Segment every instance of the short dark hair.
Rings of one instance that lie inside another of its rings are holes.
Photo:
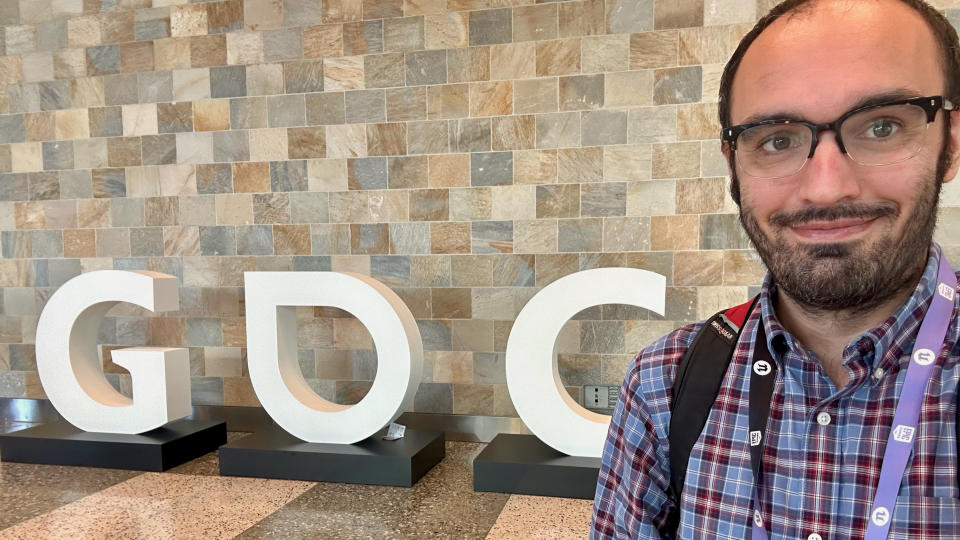
[[[932,31],[941,51],[941,64],[946,80],[945,97],[955,103],[960,103],[960,44],[957,33],[946,17],[923,0],[897,0],[919,13]],[[785,0],[774,7],[744,36],[724,68],[720,82],[718,112],[721,126],[729,127],[731,123],[730,114],[730,97],[734,78],[744,55],[748,49],[761,33],[775,21],[782,17],[812,10],[816,0]],[[731,169],[732,173],[731,193],[735,202],[739,205],[739,190],[731,155]]]

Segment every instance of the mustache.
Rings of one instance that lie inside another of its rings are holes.
[[[828,222],[843,219],[874,219],[884,217],[895,217],[899,213],[897,205],[891,202],[881,202],[868,204],[851,202],[828,207],[811,206],[792,212],[776,212],[770,216],[769,221],[772,225],[780,227],[787,227],[799,225],[813,221]]]

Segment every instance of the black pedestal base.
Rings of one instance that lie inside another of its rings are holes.
[[[393,441],[382,440],[385,429],[356,444],[326,444],[305,442],[278,428],[252,434],[221,447],[219,453],[221,475],[395,486],[410,487],[445,456],[444,432],[407,429],[403,438]]]
[[[533,435],[511,434],[498,434],[474,460],[474,490],[518,494],[587,499],[594,498],[601,460],[597,458],[568,456],[548,446]]]
[[[50,423],[0,435],[0,460],[10,462],[93,467],[151,471],[164,471],[213,451],[226,442],[226,423],[221,421],[180,419],[148,432],[136,435],[84,432],[64,421]]]

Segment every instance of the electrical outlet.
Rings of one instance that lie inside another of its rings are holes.
[[[601,386],[583,386],[583,405],[588,408],[595,409],[613,409],[618,398],[619,390],[619,386],[599,385]]]

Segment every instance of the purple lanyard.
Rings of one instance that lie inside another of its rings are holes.
[[[865,536],[865,540],[885,540],[888,534],[899,489],[912,450],[925,391],[934,368],[938,354],[944,343],[954,306],[954,297],[957,285],[956,275],[945,257],[941,253],[938,265],[938,283],[930,305],[921,325],[904,381],[884,455],[875,498],[868,517],[868,526]],[[758,490],[761,469],[759,465],[766,420],[775,374],[774,364],[763,357],[770,357],[768,352],[754,361],[751,379],[751,397],[755,396],[753,385],[760,377],[764,384],[759,385],[761,396],[765,391],[767,410],[760,413],[763,425],[756,429],[756,415],[751,414],[750,444],[755,480],[752,540],[768,540]],[[766,349],[765,339],[755,345]]]

